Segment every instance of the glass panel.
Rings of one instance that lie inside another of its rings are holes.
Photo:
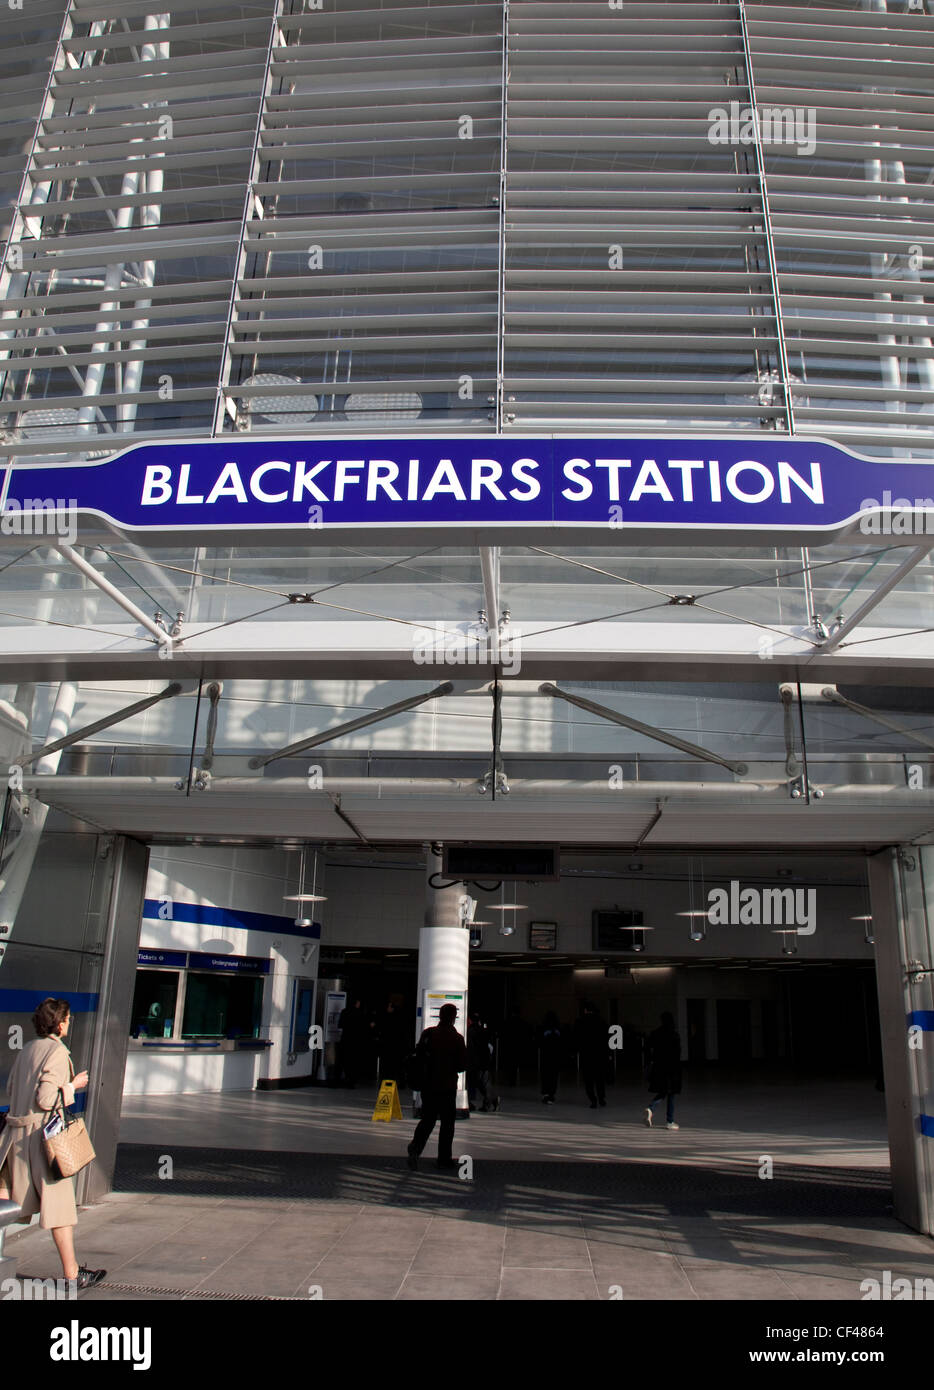
[[[184,1038],[206,1037],[233,1038],[258,1036],[260,1020],[263,985],[262,978],[236,977],[188,972],[182,1034]]]
[[[174,1034],[180,976],[178,972],[159,970],[137,970],[131,1019],[131,1037],[171,1038]]]

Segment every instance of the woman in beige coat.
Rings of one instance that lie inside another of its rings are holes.
[[[65,1279],[76,1281],[78,1288],[87,1288],[104,1278],[106,1271],[79,1267],[75,1255],[73,1233],[77,1218],[73,1180],[56,1176],[46,1157],[42,1131],[62,1092],[66,1106],[74,1103],[75,1092],[88,1086],[88,1072],[75,1075],[69,1052],[63,1041],[70,1025],[70,1010],[67,1001],[46,998],[32,1018],[38,1038],[24,1047],[15,1061],[8,1080],[9,1113],[0,1138],[0,1199],[11,1199],[21,1207],[24,1221],[38,1211],[40,1228],[50,1229],[61,1259]]]

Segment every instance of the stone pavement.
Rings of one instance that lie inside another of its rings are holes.
[[[78,1246],[82,1262],[109,1270],[105,1284],[80,1296],[82,1301],[173,1299],[564,1300],[744,1300],[858,1299],[863,1278],[934,1276],[932,1242],[903,1228],[891,1215],[882,1098],[863,1082],[815,1087],[694,1088],[681,1107],[679,1131],[647,1130],[638,1123],[642,1090],[613,1090],[607,1111],[591,1112],[578,1096],[544,1110],[532,1096],[510,1095],[501,1114],[474,1117],[458,1126],[454,1152],[472,1160],[472,1180],[434,1169],[434,1140],[416,1174],[403,1161],[413,1121],[373,1124],[371,1092],[299,1091],[127,1099],[114,1194],[79,1217]],[[49,1234],[30,1227],[7,1241],[22,1276],[53,1277],[59,1272]]]

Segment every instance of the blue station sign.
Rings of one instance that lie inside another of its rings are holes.
[[[182,968],[186,967],[188,958],[187,952],[155,949],[139,949],[138,954],[138,965],[142,967],[148,966]]]
[[[602,437],[514,436],[272,439],[237,436],[210,441],[137,444],[101,462],[11,466],[0,471],[0,530],[5,535],[30,534],[26,518],[65,512],[82,518],[81,530],[94,529],[94,519],[123,532],[166,539],[207,533],[291,542],[364,531],[496,541],[566,532],[593,538],[595,531],[642,541],[669,539],[672,532],[701,541],[712,533],[731,532],[736,538],[831,540],[859,528],[866,518],[900,512],[934,519],[934,475],[924,463],[873,460],[826,440],[741,434],[724,437]]]
[[[203,971],[214,971],[229,974],[270,974],[271,962],[268,958],[260,958],[240,956],[221,956],[208,953],[188,952],[188,968]]]

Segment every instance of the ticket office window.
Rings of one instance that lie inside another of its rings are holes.
[[[171,1039],[179,1036],[180,1022],[180,1002],[184,994],[182,971],[159,968],[137,969],[131,1020],[131,1036],[139,1038],[154,1038]]]
[[[234,1039],[239,1038],[258,1038],[260,1030],[264,977],[188,971],[187,976],[181,1035],[183,1039],[198,1038]]]

